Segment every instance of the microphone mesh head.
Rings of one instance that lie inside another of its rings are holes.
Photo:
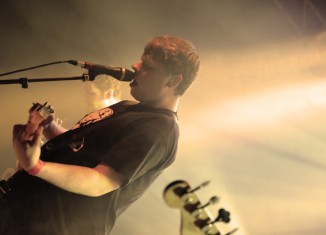
[[[129,82],[132,81],[135,75],[135,73],[127,69],[124,69],[124,76],[121,80],[121,81],[125,81]]]

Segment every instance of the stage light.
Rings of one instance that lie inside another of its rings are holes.
[[[120,101],[121,97],[121,95],[120,82],[107,75],[97,75],[94,81],[91,81],[85,82],[84,88],[85,100],[88,105],[93,109],[91,110],[97,110],[111,105]]]

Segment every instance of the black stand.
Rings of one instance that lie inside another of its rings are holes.
[[[51,81],[49,82],[55,81],[59,81],[76,80],[89,81],[93,81],[95,78],[96,74],[91,74],[84,74],[81,76],[75,77],[71,77],[53,78],[36,78],[32,79],[24,78],[15,79],[7,80],[0,80],[0,85],[9,84],[21,84],[22,88],[28,88],[28,83],[31,82],[46,82]]]

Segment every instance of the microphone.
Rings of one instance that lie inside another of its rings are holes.
[[[82,67],[83,68],[88,69],[89,71],[99,75],[100,74],[104,74],[109,75],[118,80],[128,82],[132,81],[135,75],[135,73],[125,68],[119,67],[107,67],[102,65],[94,64],[87,62],[80,61],[76,60],[68,60],[67,62],[73,65]]]

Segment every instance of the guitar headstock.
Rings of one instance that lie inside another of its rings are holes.
[[[33,113],[38,115],[38,118],[45,120],[48,116],[54,113],[54,110],[51,105],[47,102],[46,102],[42,105],[38,103],[33,103],[33,106],[30,108],[29,113],[31,117]]]
[[[211,215],[206,209],[207,206],[214,204],[218,202],[219,198],[215,196],[210,198],[208,202],[204,204],[201,203],[195,192],[203,187],[207,186],[209,184],[209,180],[196,187],[192,189],[189,184],[185,181],[181,180],[177,180],[167,185],[164,191],[163,196],[166,203],[169,207],[180,209],[181,215],[181,222],[180,235],[222,235],[218,228],[217,229],[216,223],[220,222],[227,223],[230,221],[230,213],[222,208],[218,210],[218,215],[215,219],[211,219]],[[229,235],[235,232],[237,229],[226,234],[224,235]]]

